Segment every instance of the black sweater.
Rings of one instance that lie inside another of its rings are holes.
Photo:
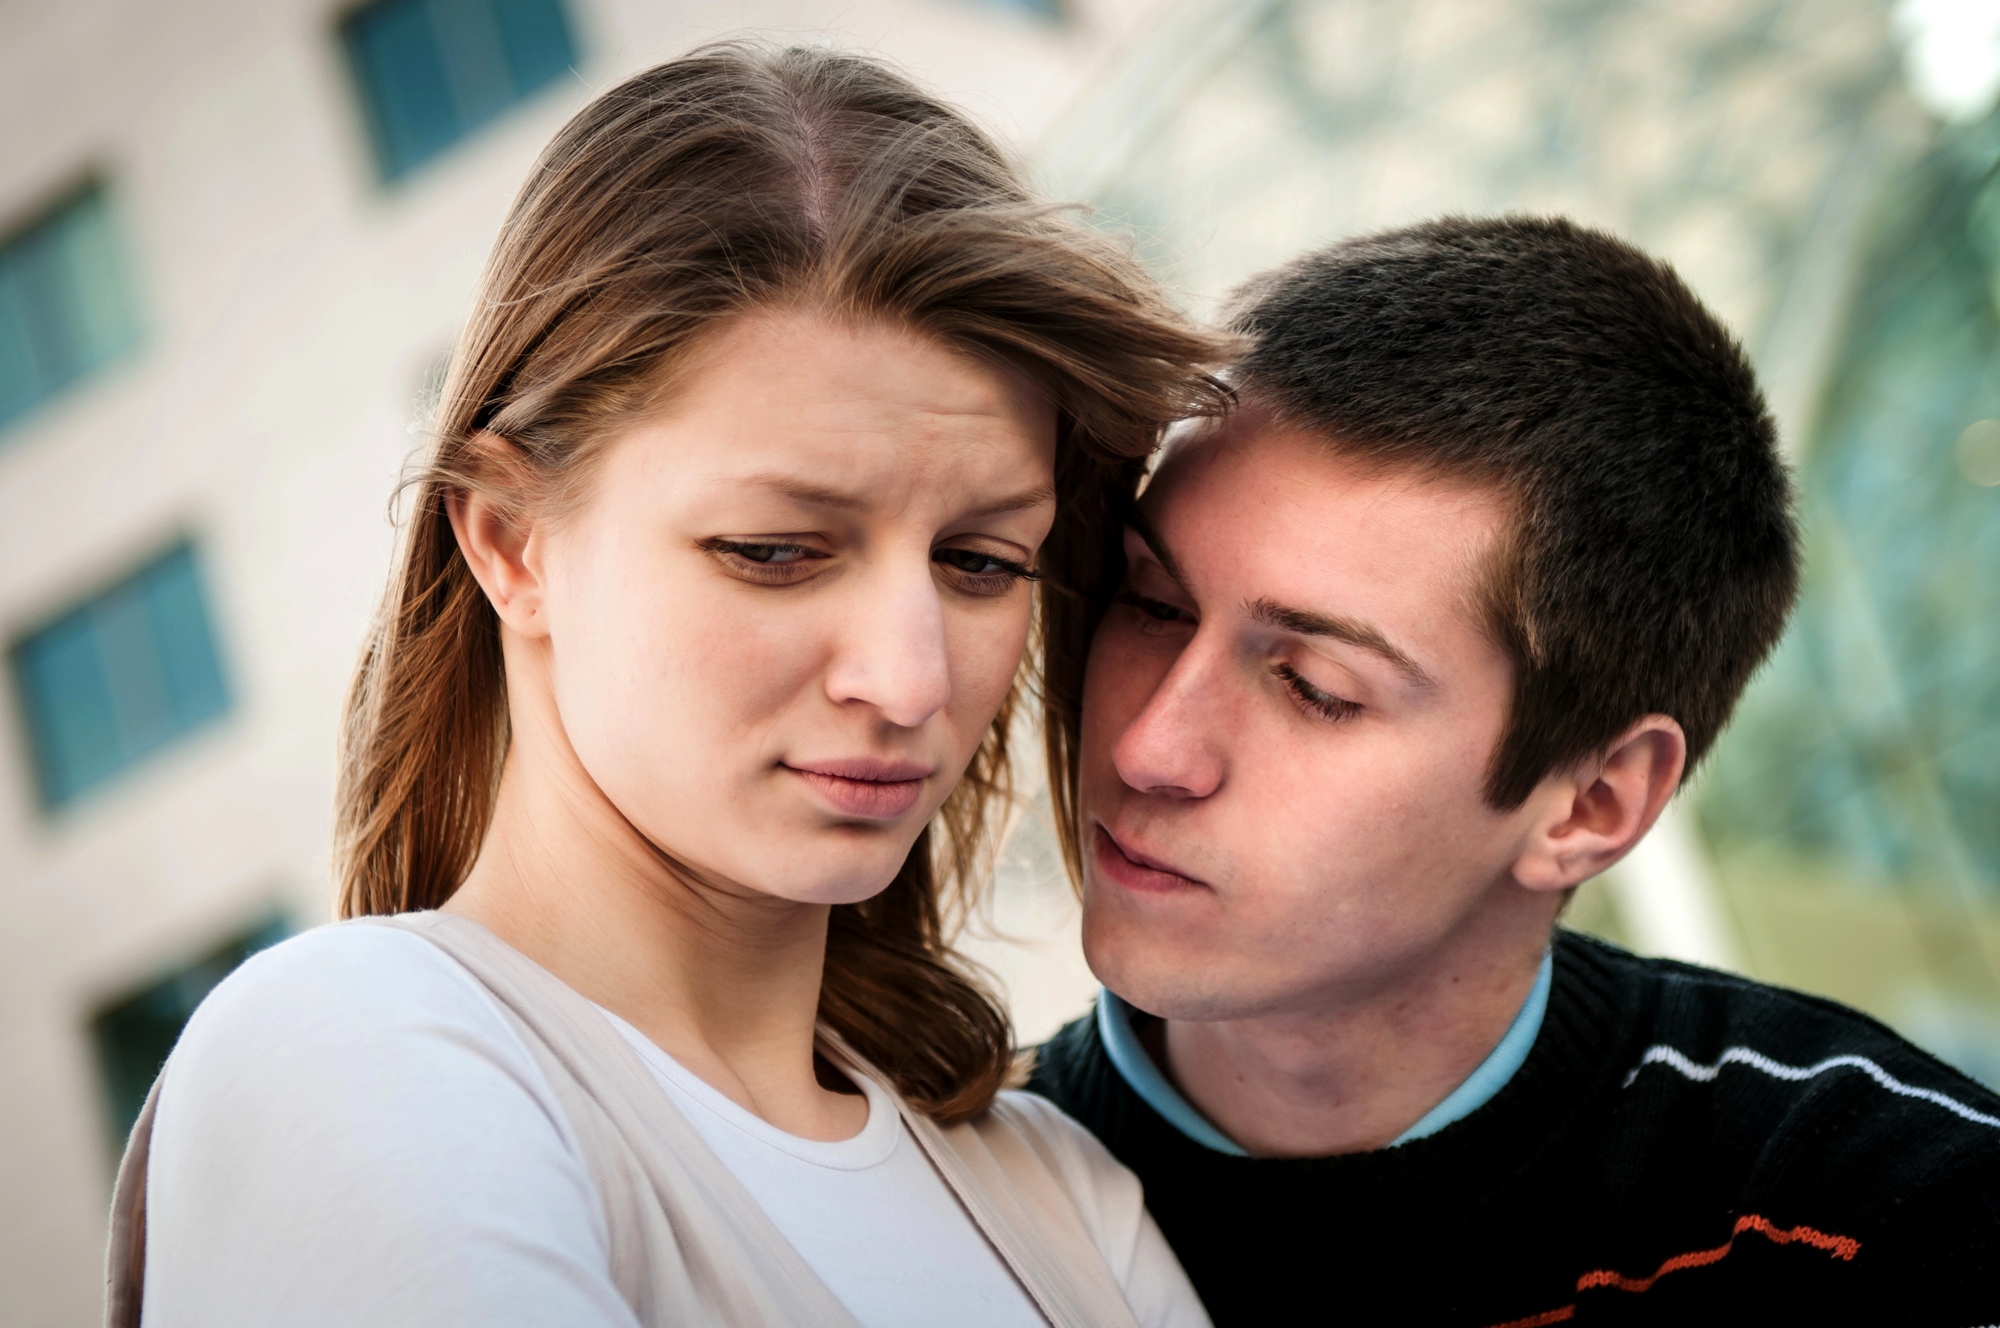
[[[1528,1060],[1490,1103],[1428,1138],[1373,1152],[1297,1161],[1230,1157],[1190,1141],[1142,1101],[1112,1067],[1090,1018],[1067,1025],[1041,1050],[1030,1086],[1093,1130],[1143,1181],[1148,1204],[1220,1327],[1301,1322],[1453,1325],[1815,1323],[1979,1325],[2000,1322],[2000,1099],[1861,1014],[1827,1001],[1686,965],[1640,958],[1575,934],[1559,933],[1547,1016]]]

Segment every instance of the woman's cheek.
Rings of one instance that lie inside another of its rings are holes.
[[[1017,676],[1029,635],[1031,610],[1027,594],[1019,594],[1020,604],[1008,606],[1010,611],[967,616],[971,619],[954,629],[952,653],[954,725],[963,744],[965,759],[969,761]]]

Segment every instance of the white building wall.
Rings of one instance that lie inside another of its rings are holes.
[[[501,215],[538,148],[595,90],[702,40],[743,30],[835,41],[892,57],[1014,142],[1032,140],[1149,9],[1153,0],[1093,0],[1060,25],[968,0],[752,0],[727,3],[568,0],[582,55],[580,71],[391,186],[380,185],[335,28],[342,9],[321,0],[65,0],[61,3],[0,4],[0,233],[92,170],[106,179],[138,286],[146,337],[136,353],[0,432],[0,636],[10,640],[186,531],[196,537],[235,703],[226,717],[51,815],[38,808],[17,707],[0,705],[0,1325],[78,1326],[97,1321],[104,1210],[113,1158],[85,1022],[101,1003],[198,954],[280,905],[300,926],[328,916],[327,845],[337,713],[364,624],[383,582],[392,544],[386,508],[399,467],[412,449],[421,381],[450,345]]]

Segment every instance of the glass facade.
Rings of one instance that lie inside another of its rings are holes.
[[[126,579],[16,641],[10,653],[15,688],[28,733],[43,806],[55,809],[228,708],[229,692],[211,625],[194,548],[183,543]]]
[[[352,13],[342,24],[343,41],[368,115],[382,177],[394,180],[454,144],[476,128],[559,77],[576,60],[572,31],[559,0],[380,0]]]
[[[1769,669],[1754,685],[1703,782],[1702,817],[1720,857],[1762,872],[1810,877],[1829,908],[1876,909],[1878,954],[1903,931],[1915,971],[1872,1003],[1884,1014],[1991,1081],[2000,1082],[2000,938],[1993,920],[2000,897],[2000,314],[2000,115],[1947,133],[1935,149],[1893,180],[1800,472],[1809,577],[1797,619]]]
[[[138,338],[136,307],[114,229],[110,207],[103,186],[91,182],[0,241],[0,427],[7,424],[134,346]]]

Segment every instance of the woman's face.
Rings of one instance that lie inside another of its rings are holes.
[[[805,903],[857,902],[885,887],[974,754],[1016,674],[1030,626],[1029,570],[1053,519],[1054,409],[1021,378],[906,329],[774,311],[734,320],[703,346],[669,407],[608,441],[585,503],[546,532],[541,550],[547,679],[563,733],[595,788],[653,844],[710,879]]]

